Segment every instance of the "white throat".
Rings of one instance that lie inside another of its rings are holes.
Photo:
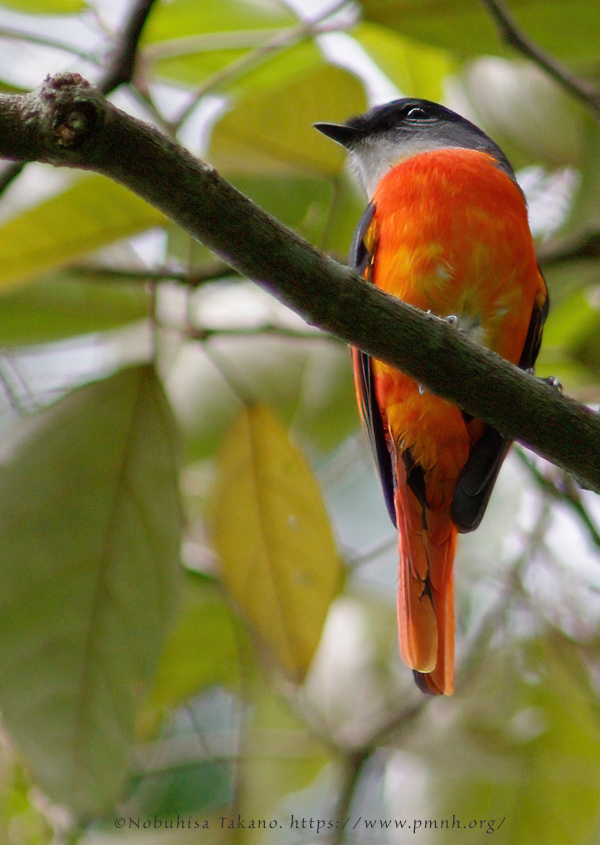
[[[387,172],[405,160],[421,153],[436,149],[448,148],[449,144],[441,139],[430,138],[410,138],[400,141],[381,135],[374,137],[367,137],[358,145],[350,150],[350,164],[358,176],[370,201],[380,181]]]

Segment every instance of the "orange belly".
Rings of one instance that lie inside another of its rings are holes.
[[[451,149],[422,153],[393,168],[381,181],[373,198],[375,204],[374,235],[377,243],[372,282],[384,290],[421,309],[442,317],[455,316],[461,329],[515,364],[519,363],[536,297],[545,297],[545,285],[538,268],[529,231],[525,207],[518,186],[495,166],[489,155],[480,151]],[[373,362],[379,408],[384,409],[390,433],[402,451],[408,449],[429,477],[428,504],[435,509],[447,507],[471,445],[482,433],[478,420],[466,425],[462,413],[448,402],[422,390],[413,380],[378,360]]]

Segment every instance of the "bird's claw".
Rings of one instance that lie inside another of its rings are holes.
[[[559,392],[563,393],[563,387],[561,383],[557,377],[553,376],[542,378],[540,380]]]
[[[457,331],[459,335],[469,337],[470,332],[469,328],[463,326],[461,327],[459,323],[459,316],[451,314],[440,318],[448,325]]]
[[[552,388],[562,393],[563,389],[562,385],[558,378],[552,376],[547,377],[538,377],[536,381],[546,384]],[[523,369],[529,375],[534,375],[534,371],[533,367]]]

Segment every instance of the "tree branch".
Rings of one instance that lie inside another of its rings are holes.
[[[480,0],[496,24],[501,39],[536,64],[565,89],[570,94],[584,103],[594,114],[596,119],[600,119],[600,89],[595,85],[574,74],[527,36],[514,20],[502,0]]]
[[[104,94],[108,94],[122,84],[129,84],[133,79],[139,42],[145,25],[154,5],[157,0],[138,0],[133,6],[129,17],[125,24],[122,35],[112,56],[108,67],[101,80],[97,83],[99,88]]]
[[[510,439],[517,439],[578,477],[584,484],[600,492],[600,423],[599,416],[463,336],[444,321],[413,308],[358,278],[352,271],[320,253],[233,188],[210,167],[148,125],[123,113],[105,100],[97,89],[74,74],[61,74],[46,80],[42,87],[29,95],[0,95],[0,156],[96,171],[129,187],[236,268],[301,315],[306,320],[404,371],[429,390],[456,403],[467,412],[492,424]]]
[[[552,474],[542,472],[522,449],[516,449],[516,454],[529,471],[541,491],[555,501],[560,502],[570,509],[581,522],[591,541],[596,547],[600,549],[600,534],[591,516],[583,504],[580,493],[569,475],[560,474],[554,468]]]
[[[106,96],[122,84],[129,84],[133,79],[139,42],[145,25],[151,12],[156,0],[137,0],[132,7],[129,17],[125,22],[121,38],[112,53],[109,64],[97,85],[101,92]],[[11,167],[7,167],[0,175],[0,196],[8,187],[20,174],[24,165],[24,161],[16,161]],[[64,49],[69,49],[65,44]]]
[[[594,231],[588,231],[568,239],[557,240],[541,245],[537,252],[538,260],[544,267],[574,260],[597,260],[600,256],[600,232]]]

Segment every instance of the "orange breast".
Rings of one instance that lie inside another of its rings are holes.
[[[523,197],[514,182],[495,166],[489,154],[472,150],[453,149],[427,152],[409,159],[391,170],[381,181],[375,196],[376,253],[372,281],[379,287],[413,305],[440,316],[456,315],[459,325],[475,339],[516,364],[522,352],[536,295],[543,295],[545,287],[536,262]],[[459,409],[419,388],[412,380],[380,362],[375,362],[378,404],[386,413],[389,429],[402,448],[410,448],[414,459],[428,471],[435,471],[435,507],[446,507],[477,431],[468,431]]]

